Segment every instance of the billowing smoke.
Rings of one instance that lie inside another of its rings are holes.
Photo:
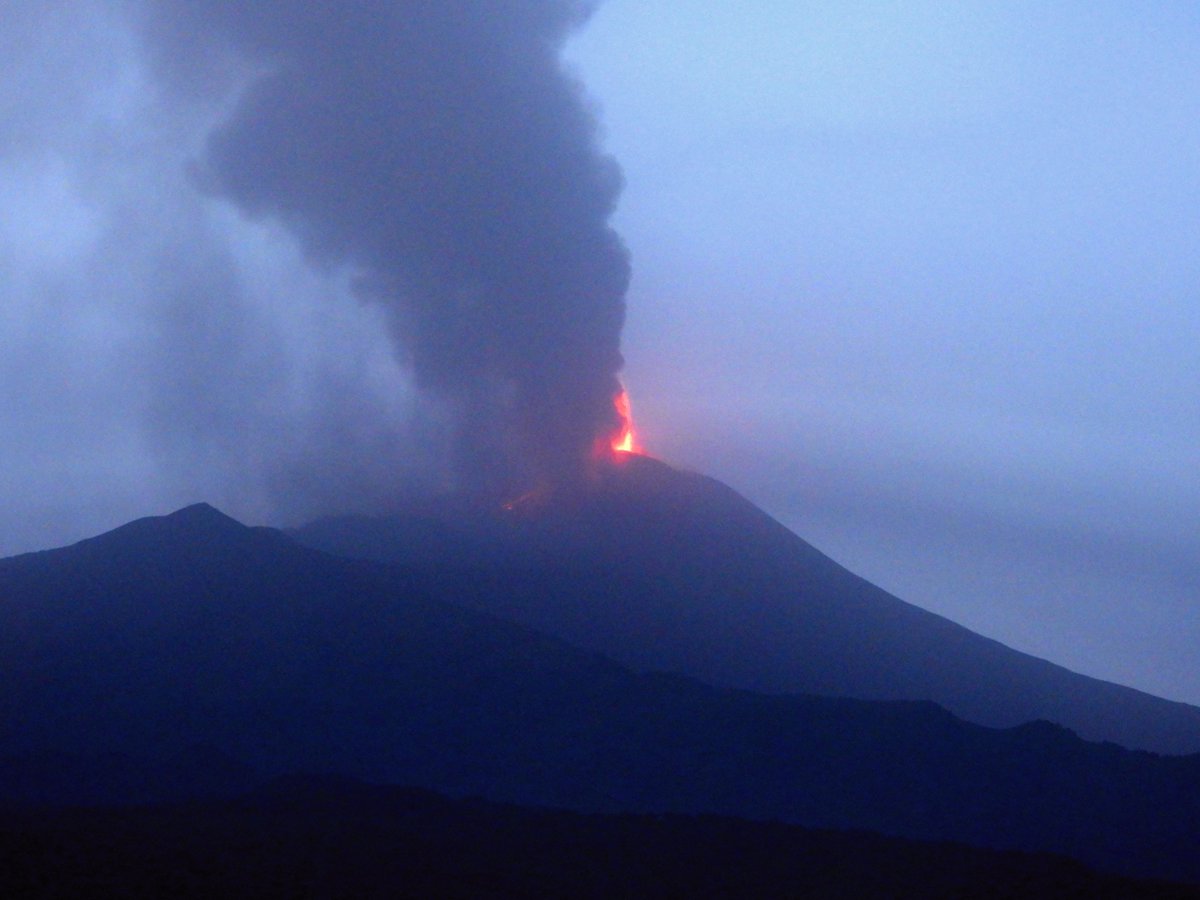
[[[150,5],[148,32],[161,69],[175,91],[205,90],[232,73],[254,73],[222,123],[209,136],[195,175],[205,189],[230,200],[247,214],[280,220],[298,236],[312,261],[357,272],[360,293],[383,305],[396,347],[422,389],[444,399],[457,418],[457,469],[467,485],[505,488],[536,477],[573,478],[595,442],[618,428],[613,408],[628,271],[627,251],[607,223],[621,186],[617,166],[598,151],[595,121],[578,83],[563,70],[558,54],[567,35],[587,18],[593,4],[571,0],[363,0],[339,4],[301,0],[164,0]]]

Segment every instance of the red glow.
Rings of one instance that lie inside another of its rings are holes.
[[[619,423],[616,429],[607,437],[597,437],[592,446],[590,476],[601,477],[605,471],[604,464],[620,463],[635,455],[646,455],[634,428],[628,392],[621,386],[619,391],[613,398],[613,404]],[[544,507],[551,503],[564,485],[557,483],[552,479],[544,479],[526,492],[501,503],[499,507],[509,514],[535,515]]]
[[[614,399],[614,405],[621,421],[621,428],[611,442],[611,448],[614,453],[643,453],[642,447],[636,438],[628,392],[622,387],[621,391]]]

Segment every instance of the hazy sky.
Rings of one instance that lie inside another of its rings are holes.
[[[628,379],[647,445],[667,458],[720,476],[843,563],[900,596],[1011,644],[1086,672],[1200,703],[1200,170],[1200,7],[1190,3],[714,3],[610,0],[570,51],[603,110],[608,146],[622,162],[627,182],[616,223],[633,252],[634,274],[625,339]]]
[[[1085,672],[1200,704],[1200,402],[1200,77],[1200,10],[1193,3],[834,3],[607,0],[566,50],[603,120],[603,148],[619,160],[626,183],[613,221],[631,252],[633,277],[622,349],[641,436],[651,453],[722,478],[848,567],[901,596],[1012,645]],[[444,484],[444,408],[417,393],[388,336],[387,317],[340,261],[305,256],[292,233],[270,217],[247,218],[198,174],[209,133],[230,119],[254,66],[218,57],[210,70],[167,83],[132,23],[142,4],[96,0],[38,3],[0,0],[0,497],[0,554],[40,549],[203,498],[248,521],[289,523],[328,509],[379,509],[415,484]]]

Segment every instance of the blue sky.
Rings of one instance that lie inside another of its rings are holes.
[[[608,0],[567,46],[567,59],[597,105],[605,148],[620,161],[626,184],[613,221],[633,255],[625,338],[626,374],[644,444],[663,459],[721,477],[843,564],[910,601],[1073,669],[1200,704],[1199,378],[1200,286],[1200,11],[1191,3],[717,3]],[[228,91],[163,87],[131,21],[140,4],[78,0],[9,10],[0,43],[0,432],[4,433],[0,554],[39,549],[202,499],[250,522],[290,523],[333,508],[384,508],[405,485],[439,483],[438,409],[419,394],[387,339],[379,308],[358,299],[352,271],[307,259],[282,225],[243,217],[227,201],[198,189],[193,163],[249,72],[221,58],[205,76]]]

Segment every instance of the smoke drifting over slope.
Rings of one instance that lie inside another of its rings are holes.
[[[212,64],[215,58],[256,73],[228,118],[209,135],[199,174],[207,188],[251,215],[281,220],[299,237],[311,259],[357,272],[359,292],[382,304],[395,344],[421,388],[447,400],[457,421],[457,472],[471,486],[505,486],[537,476],[572,477],[595,441],[618,428],[613,408],[628,271],[627,253],[607,222],[620,188],[619,171],[596,147],[596,126],[578,84],[563,71],[558,56],[563,40],[590,12],[591,4],[562,0],[460,0],[408,3],[373,2],[352,4],[180,2],[152,6],[150,31],[163,71],[176,88],[201,89],[230,69]]]

